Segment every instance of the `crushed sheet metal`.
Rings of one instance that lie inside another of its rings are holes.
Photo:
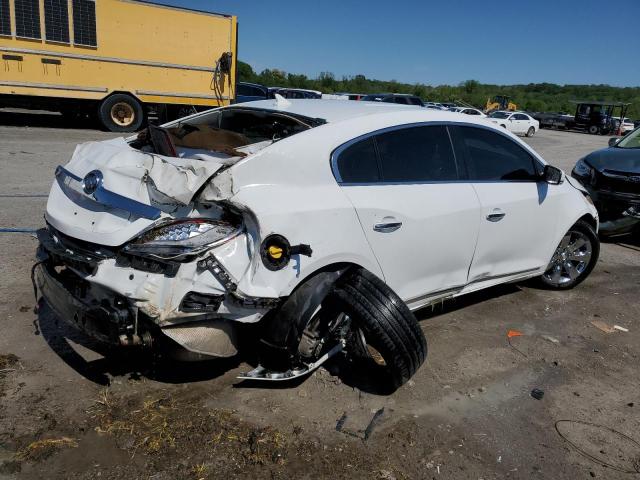
[[[274,381],[282,381],[291,380],[308,374],[314,371],[331,358],[342,351],[346,345],[343,339],[340,342],[316,361],[306,365],[302,368],[289,370],[285,372],[276,372],[270,371],[260,365],[253,370],[237,377],[238,379],[245,380]]]
[[[162,203],[168,200],[175,204],[185,205],[189,204],[198,190],[226,163],[211,160],[204,161],[196,159],[167,157],[136,150],[129,146],[122,137],[105,141],[84,143],[78,146],[65,168],[78,177],[83,178],[91,171],[97,170],[102,173],[105,188],[120,195],[151,205],[153,200]],[[156,193],[160,193],[159,198],[151,198]]]

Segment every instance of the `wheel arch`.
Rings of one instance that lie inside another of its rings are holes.
[[[592,214],[588,213],[580,217],[574,224],[578,221],[584,221],[590,225],[594,230],[594,231],[598,232],[598,227],[599,225],[597,220]]]
[[[145,102],[139,98],[139,96],[134,93],[130,91],[122,90],[116,90],[108,92],[104,97],[103,97],[98,101],[101,103],[105,101],[109,98],[115,95],[120,94],[126,95],[130,96],[140,103],[140,104],[144,109],[145,103]]]

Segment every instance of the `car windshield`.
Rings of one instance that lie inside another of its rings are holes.
[[[510,113],[502,112],[495,112],[490,115],[490,118],[506,119],[507,118],[511,115]]]
[[[636,149],[640,149],[640,128],[636,128],[634,131],[628,134],[623,138],[621,139],[619,143],[614,146],[617,148]]]

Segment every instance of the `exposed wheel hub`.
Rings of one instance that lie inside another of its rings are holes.
[[[112,121],[118,125],[123,127],[127,127],[131,125],[135,120],[135,112],[132,106],[125,102],[118,102],[111,107],[110,114]]]

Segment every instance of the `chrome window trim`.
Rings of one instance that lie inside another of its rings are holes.
[[[86,194],[84,190],[84,180],[61,166],[57,166],[55,173],[56,181],[65,195],[74,202],[80,204],[89,202],[91,204],[125,211],[140,217],[155,220],[159,218],[161,214],[161,210],[157,208],[137,201],[108,190],[100,183],[92,194]]]
[[[342,144],[333,150],[330,157],[330,164],[333,175],[337,182],[341,186],[361,186],[394,185],[413,185],[436,184],[465,183],[534,183],[530,180],[475,180],[465,179],[433,181],[375,182],[344,182],[340,174],[337,163],[339,155],[346,149],[352,145],[358,142],[374,136],[393,131],[424,126],[458,126],[478,128],[490,131],[500,135],[506,138],[528,153],[539,166],[543,169],[546,162],[542,161],[536,153],[514,141],[507,133],[501,130],[484,125],[462,122],[440,121],[427,121],[423,122],[415,122],[387,127],[363,134],[348,141]],[[447,130],[449,139],[451,144],[454,157],[460,175],[460,165],[451,133]]]

